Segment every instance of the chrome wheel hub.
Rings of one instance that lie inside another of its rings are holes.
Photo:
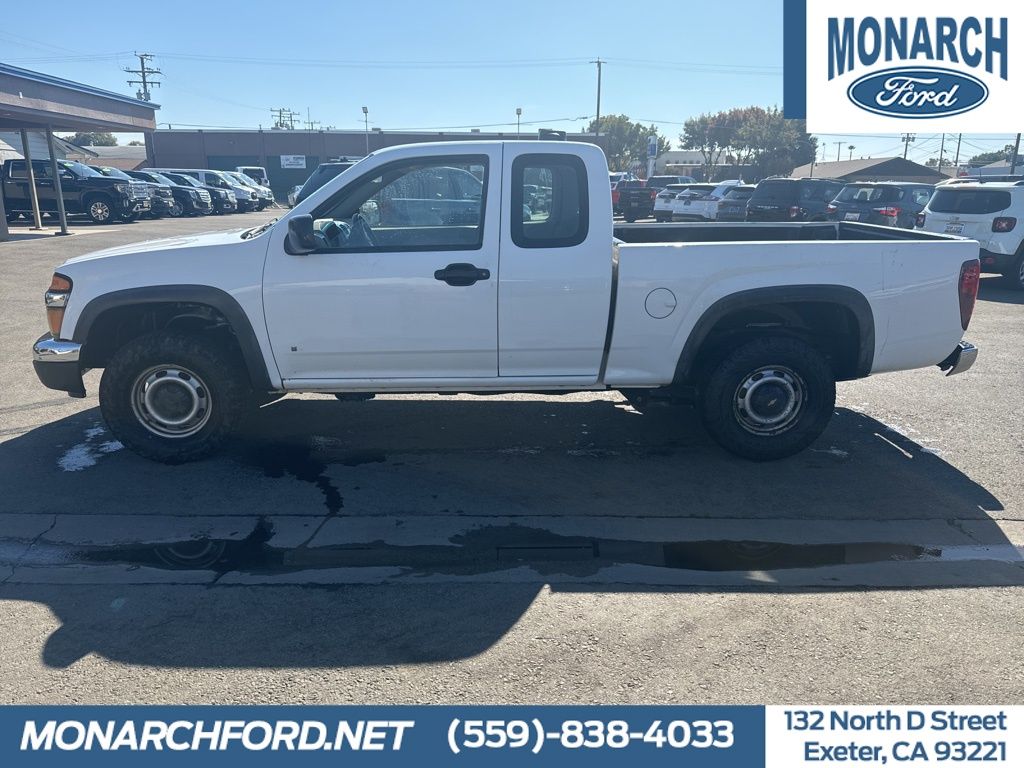
[[[196,434],[207,424],[211,411],[211,401],[208,388],[199,376],[184,368],[164,365],[151,368],[141,374],[136,380],[132,388],[131,399],[133,410],[140,423],[157,436],[168,438],[183,438]]]
[[[806,397],[806,386],[801,377],[789,368],[782,366],[764,366],[746,376],[737,389],[734,399],[734,415],[738,423],[746,430],[754,434],[767,436],[779,434],[791,428],[798,419]]]

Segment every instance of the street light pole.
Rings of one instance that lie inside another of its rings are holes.
[[[368,120],[368,108],[365,106],[362,107],[362,112],[364,116],[364,125],[365,147],[365,151],[366,155],[369,155],[369,143]]]
[[[520,138],[520,123],[522,112],[522,107],[517,107],[515,111],[517,119],[517,139]]]

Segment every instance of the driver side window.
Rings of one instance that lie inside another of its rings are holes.
[[[472,250],[482,246],[487,166],[487,158],[475,156],[460,156],[427,160],[401,161],[372,171],[346,187],[314,213],[314,231],[323,251]]]

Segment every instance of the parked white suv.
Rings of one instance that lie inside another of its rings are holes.
[[[673,202],[672,208],[673,220],[681,221],[685,220],[706,221],[714,221],[717,217],[717,212],[719,203],[728,191],[734,187],[743,184],[742,180],[727,180],[719,183],[705,194],[679,194]]]
[[[1016,289],[1024,290],[1024,182],[1010,183],[978,183],[938,186],[929,202],[917,218],[917,229],[965,237],[979,241],[981,266],[984,272],[1003,274]]]

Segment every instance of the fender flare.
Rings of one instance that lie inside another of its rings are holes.
[[[237,339],[249,377],[256,390],[274,391],[264,357],[250,319],[234,297],[222,290],[211,286],[181,284],[143,287],[115,291],[95,297],[88,302],[80,314],[74,330],[73,341],[84,345],[87,341],[92,325],[105,311],[126,306],[169,303],[186,303],[207,305],[221,313],[227,320]]]
[[[674,381],[682,382],[687,380],[702,345],[717,322],[731,313],[760,306],[789,303],[819,303],[839,305],[851,311],[858,323],[858,354],[854,373],[856,378],[869,376],[873,363],[875,348],[875,323],[870,303],[863,293],[851,287],[839,285],[821,284],[817,285],[794,285],[765,287],[740,291],[718,299],[701,315],[687,339],[677,363]]]

